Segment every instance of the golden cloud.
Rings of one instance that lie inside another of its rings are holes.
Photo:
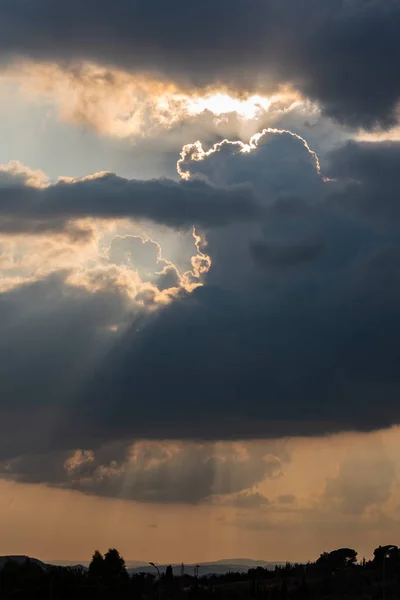
[[[234,113],[242,120],[256,120],[269,113],[272,120],[281,114],[298,106],[302,102],[299,94],[288,87],[280,86],[272,96],[246,94],[230,90],[222,85],[198,89],[194,88],[184,89],[171,82],[150,76],[134,74],[89,63],[80,63],[63,67],[55,63],[45,62],[19,61],[5,68],[1,74],[3,87],[13,83],[29,98],[47,102],[57,107],[59,118],[64,121],[89,126],[99,133],[123,138],[147,135],[160,128],[169,128],[182,121],[193,119],[208,110],[218,122],[225,114]]]

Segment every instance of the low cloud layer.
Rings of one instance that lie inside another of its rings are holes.
[[[77,1],[53,3],[49,0],[18,1],[1,3],[0,50],[3,61],[20,56],[43,60],[56,60],[65,65],[84,60],[121,67],[136,72],[157,74],[185,85],[202,87],[218,83],[244,91],[276,89],[276,85],[289,83],[311,98],[320,102],[327,114],[351,125],[372,127],[378,124],[386,126],[396,121],[395,109],[400,93],[397,74],[400,46],[399,38],[400,6],[398,0],[387,2],[356,0],[350,3],[342,0],[318,2],[308,0],[300,5],[294,0],[257,2],[244,0],[223,0],[193,4],[178,0],[149,2],[145,0],[87,1],[83,9]]]
[[[213,497],[227,497],[252,488],[264,480],[279,475],[282,464],[288,459],[283,443],[256,444],[214,443],[201,444],[189,443],[139,442],[132,445],[124,443],[107,445],[96,450],[52,453],[43,455],[26,455],[0,464],[0,471],[3,477],[14,479],[24,483],[44,483],[53,487],[74,489],[92,495],[126,499],[138,502],[195,504],[212,501]],[[260,494],[246,494],[240,496],[243,506],[249,502],[254,504],[254,497],[262,501]]]
[[[225,188],[212,186],[200,181],[180,182],[165,179],[141,181],[125,179],[111,173],[97,174],[80,179],[63,178],[54,184],[33,181],[31,172],[24,167],[13,164],[2,166],[0,173],[0,232],[13,234],[18,233],[37,233],[51,231],[86,237],[88,231],[70,222],[90,217],[104,219],[144,219],[179,229],[180,228],[223,226],[234,220],[255,219],[259,214],[259,208],[249,188],[245,186]]]

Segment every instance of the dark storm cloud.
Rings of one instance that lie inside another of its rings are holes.
[[[10,181],[10,176],[7,172],[4,183],[0,172],[0,232],[13,234],[19,232],[33,233],[48,232],[53,228],[54,232],[69,233],[73,236],[87,236],[87,230],[70,224],[71,220],[89,217],[107,219],[130,218],[145,219],[175,228],[186,228],[195,225],[204,227],[223,226],[234,220],[255,219],[259,214],[259,207],[253,196],[251,188],[242,186],[225,188],[212,186],[200,181],[182,181],[178,183],[171,180],[129,180],[110,174],[68,183],[61,182],[45,187],[33,187],[21,181]]]
[[[209,254],[214,261],[205,286],[166,308],[141,332],[128,332],[102,371],[85,392],[92,401],[86,407],[85,421],[93,423],[108,418],[108,425],[126,436],[129,422],[144,436],[163,436],[167,426],[171,435],[205,438],[269,436],[322,433],[350,429],[369,430],[399,422],[400,415],[397,399],[400,389],[397,340],[400,333],[400,236],[395,215],[400,189],[395,161],[400,145],[392,145],[384,179],[379,159],[375,171],[362,144],[349,146],[331,156],[331,174],[340,174],[343,156],[347,157],[346,165],[354,163],[353,177],[358,181],[355,195],[353,181],[327,182],[325,196],[316,201],[279,194],[274,203],[269,198],[263,223],[235,226],[207,234]],[[279,239],[290,240],[291,233],[295,242],[281,255],[273,254],[274,270],[261,270],[255,266],[248,249],[259,239],[264,251]],[[318,244],[300,245],[295,241],[303,231],[319,233]],[[387,153],[386,146],[376,144],[368,150],[378,155]],[[139,410],[129,400],[135,397],[151,399],[151,403],[143,402]],[[109,415],[107,397],[115,397],[115,417]],[[125,410],[126,424],[121,424],[117,414]],[[274,183],[279,189],[279,177],[291,179],[282,172]],[[343,175],[349,180],[352,166]],[[139,414],[143,427],[141,431],[137,418]],[[386,206],[381,212],[382,197]]]
[[[291,83],[305,94],[321,102],[327,114],[353,125],[373,126],[378,123],[388,125],[395,120],[394,110],[400,91],[397,67],[400,56],[400,0],[305,0],[300,3],[296,0],[208,0],[192,3],[182,0],[119,0],[115,2],[88,0],[83,4],[77,0],[54,2],[50,0],[5,0],[0,5],[0,51],[4,60],[17,55],[60,61],[85,59],[121,66],[132,70],[157,72],[179,81],[202,86],[212,83],[222,83],[249,90],[279,83]]]
[[[96,448],[112,440],[153,439],[226,439],[318,434],[346,429],[368,430],[398,423],[400,306],[400,236],[395,216],[400,192],[396,159],[400,146],[354,144],[331,156],[330,174],[338,177],[338,182],[324,182],[324,193],[317,197],[307,168],[303,177],[312,184],[311,198],[293,196],[295,190],[306,188],[294,160],[293,171],[277,170],[267,161],[264,146],[253,152],[254,168],[261,162],[269,189],[277,189],[275,200],[268,191],[262,218],[206,232],[212,264],[205,286],[178,298],[159,312],[135,311],[121,292],[106,291],[94,293],[69,286],[61,276],[3,294],[0,303],[0,432],[0,454],[4,459],[28,452],[45,453],[51,449]],[[278,240],[307,239],[308,232],[319,232],[325,249],[306,263],[300,247],[298,259],[292,247],[290,257],[296,268],[257,269],[248,249],[255,240],[270,245]],[[245,181],[250,181],[251,166],[246,157]],[[118,333],[110,331],[111,325],[125,323]],[[369,159],[372,151],[377,157],[375,170]],[[286,183],[281,196],[281,179]]]
[[[267,279],[262,288],[254,288],[234,299],[219,289],[198,290],[192,297],[169,308],[139,337],[132,331],[115,351],[87,391],[89,403],[85,420],[93,425],[107,421],[110,429],[126,436],[132,428],[143,436],[163,436],[167,430],[174,437],[256,437],[322,433],[347,429],[369,430],[399,422],[398,400],[400,389],[398,377],[398,354],[400,283],[399,277],[400,251],[398,246],[381,261],[375,273],[373,263],[380,255],[373,256],[363,264],[352,261],[341,273],[309,275],[283,289],[275,289]],[[108,400],[112,396],[114,413],[110,415]],[[133,403],[132,398],[142,399],[139,404]],[[119,416],[123,411],[124,423]]]

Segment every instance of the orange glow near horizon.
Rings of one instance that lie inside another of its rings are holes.
[[[222,461],[229,460],[234,453],[239,462],[243,460],[249,473],[258,468],[261,456],[266,460],[275,455],[283,457],[280,467],[240,494],[245,499],[251,493],[262,494],[269,501],[261,506],[235,504],[236,494],[216,496],[196,504],[162,503],[156,504],[90,496],[75,491],[0,481],[0,554],[27,554],[45,560],[89,560],[95,548],[117,547],[127,560],[151,560],[161,563],[195,563],[227,558],[244,557],[276,561],[299,561],[314,560],[323,551],[345,546],[356,548],[360,558],[370,556],[374,548],[400,535],[400,523],[396,516],[400,500],[400,473],[397,458],[400,447],[400,427],[372,433],[350,433],[323,437],[290,439],[280,442],[256,440],[234,444],[222,442],[205,444],[204,448]],[[192,451],[194,447],[192,442],[149,442],[138,444],[135,453],[163,450],[164,460]],[[172,482],[186,475],[175,470],[170,476]],[[133,485],[127,470],[124,486]],[[226,474],[221,471],[222,481],[226,483]],[[217,470],[215,484],[219,482]]]

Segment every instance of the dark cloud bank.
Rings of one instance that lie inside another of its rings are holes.
[[[93,217],[103,219],[124,218],[149,219],[154,222],[176,228],[185,228],[193,226],[208,227],[227,225],[229,222],[253,219],[259,214],[260,209],[249,186],[238,186],[225,189],[199,181],[190,181],[177,183],[171,180],[128,180],[113,174],[108,174],[73,182],[60,182],[43,188],[28,186],[24,177],[13,177],[6,171],[0,174],[0,232],[8,234],[23,233],[62,232],[79,237],[80,233],[85,237],[88,231],[72,225],[71,221],[82,218]]]
[[[113,439],[161,438],[223,439],[315,434],[346,429],[370,430],[398,422],[400,305],[400,240],[398,232],[398,174],[399,144],[349,144],[331,156],[330,174],[337,182],[323,182],[318,173],[305,170],[302,182],[294,160],[294,172],[271,170],[262,194],[259,181],[253,193],[263,208],[263,217],[206,231],[213,264],[205,286],[149,316],[144,308],[134,308],[123,293],[106,289],[92,293],[66,284],[62,273],[3,294],[0,299],[1,429],[0,455],[5,458],[31,451],[44,452],[51,448],[94,448]],[[287,137],[286,143],[272,135],[252,154],[254,173],[261,164],[265,175],[278,153],[303,152],[306,163],[311,156]],[[239,178],[235,151],[226,154],[226,173],[235,165],[235,178]],[[309,181],[310,197],[296,195]],[[245,165],[243,183],[248,182],[249,162]],[[109,330],[116,323],[123,325],[118,333]]]
[[[222,83],[244,90],[253,90],[279,83],[290,83],[306,95],[321,102],[326,114],[351,125],[372,127],[378,124],[386,126],[396,121],[394,109],[400,93],[398,66],[400,55],[400,0],[293,0],[206,0],[195,3],[184,0],[125,0],[109,1],[88,0],[83,4],[77,0],[54,2],[50,0],[4,0],[0,8],[0,51],[4,62],[21,55],[41,59],[57,60],[66,64],[77,59],[87,59],[136,71],[151,71],[193,86]]]

